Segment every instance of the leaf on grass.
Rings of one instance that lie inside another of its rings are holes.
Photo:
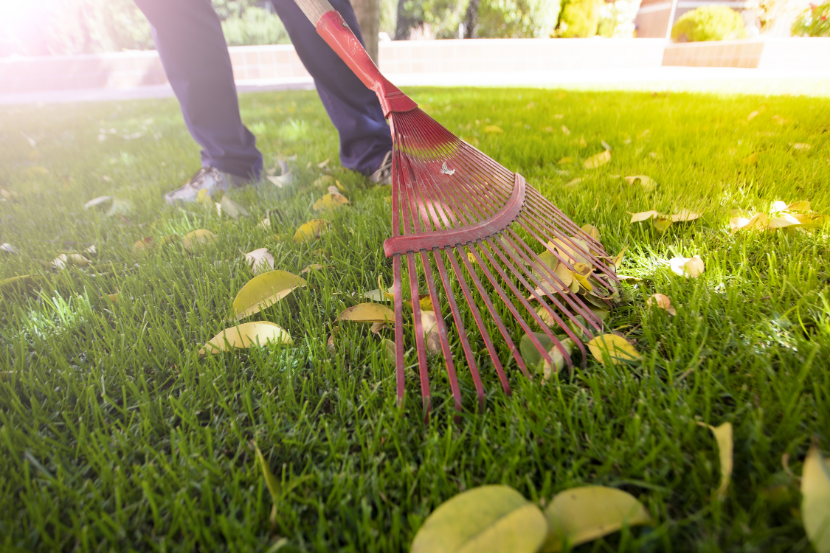
[[[565,239],[554,238],[554,240],[547,243],[547,247],[554,249],[558,252],[560,257],[571,264],[577,263],[590,264],[590,260],[586,257],[587,253],[581,253],[589,251],[588,243],[584,240],[573,237],[569,237]]]
[[[293,183],[294,179],[293,171],[288,171],[288,172],[278,176],[267,176],[267,179],[273,184],[279,188],[282,188],[289,185]]]
[[[811,446],[803,466],[801,484],[802,501],[801,506],[801,514],[806,534],[812,543],[817,553],[830,553],[830,469],[816,446]]]
[[[145,237],[133,243],[132,249],[132,254],[137,255],[147,252],[152,249],[153,245],[153,239],[150,237]]]
[[[628,245],[626,245],[613,260],[613,263],[616,269],[618,269],[621,267],[625,252],[627,251],[628,247]]]
[[[628,176],[624,179],[630,184],[639,184],[645,192],[653,192],[656,188],[657,184],[654,180],[647,176],[643,175],[638,175],[634,176]]]
[[[395,341],[383,338],[381,342],[381,350],[386,358],[391,362],[394,363],[396,358],[396,350]]]
[[[810,144],[804,143],[794,143],[792,147],[796,150],[808,150],[811,148]]]
[[[714,436],[718,447],[721,476],[721,481],[716,493],[717,498],[722,500],[725,496],[730,482],[733,465],[733,432],[731,423],[727,422],[715,427],[701,423],[697,424],[709,428]]]
[[[384,322],[394,324],[395,316],[393,311],[385,305],[378,303],[362,303],[346,309],[338,315],[337,320],[342,321],[367,322]]]
[[[8,254],[19,254],[16,250],[11,244],[7,243],[3,243],[0,247],[0,251],[4,252]]]
[[[629,361],[637,360],[642,357],[631,344],[624,338],[620,336],[612,334],[605,334],[594,338],[587,344],[593,356],[604,365],[606,361],[603,353],[607,354],[613,364],[624,364]]]
[[[801,222],[802,226],[806,228],[817,228],[821,227],[830,220],[830,217],[816,213],[806,213],[804,214],[795,214],[794,217]]]
[[[257,276],[244,285],[237,295],[233,302],[233,318],[240,320],[263,310],[284,298],[297,288],[305,286],[307,282],[302,278],[281,269],[264,273]]]
[[[303,242],[318,238],[324,233],[326,228],[329,223],[325,220],[319,219],[315,219],[305,223],[299,227],[294,236],[294,242]]]
[[[313,270],[321,270],[323,269],[327,266],[322,264],[316,263],[312,263],[300,271],[300,274],[302,274],[310,272]]]
[[[421,310],[421,324],[424,334],[426,348],[429,354],[441,354],[441,343],[439,330],[437,322],[437,316],[435,312],[430,310]]]
[[[701,214],[696,213],[689,211],[691,210],[683,209],[676,213],[670,216],[672,222],[689,222],[697,219],[701,217]]]
[[[590,224],[584,224],[581,228],[586,234],[596,241],[600,241],[600,231],[594,226]]]
[[[591,156],[585,160],[583,164],[585,168],[592,169],[597,168],[611,161],[611,153],[609,150],[605,150],[602,152]]]
[[[254,275],[258,275],[268,271],[272,271],[275,265],[275,261],[273,255],[269,253],[267,248],[260,248],[245,254],[246,262],[251,268]]]
[[[118,297],[119,297],[117,293],[113,293],[115,294],[107,294],[106,297],[113,303],[117,303],[118,301]]]
[[[386,323],[377,322],[372,324],[370,327],[370,332],[378,336],[380,336],[382,330],[390,328]]]
[[[499,127],[495,125],[489,125],[484,127],[483,132],[488,133],[494,134],[497,133],[503,133],[503,130]]]
[[[748,165],[753,164],[757,164],[759,158],[758,153],[752,153],[751,155],[747,157],[742,160],[744,164]]]
[[[566,490],[556,495],[545,510],[545,515],[548,525],[548,535],[541,551],[545,553],[556,553],[563,550],[567,543],[571,548],[596,539],[630,526],[652,524],[652,518],[644,506],[633,496],[621,490],[599,486],[587,486]]]
[[[672,272],[680,276],[695,278],[699,276],[704,272],[705,268],[704,262],[699,255],[696,255],[691,258],[677,257],[670,259],[670,265]]]
[[[227,195],[223,195],[220,202],[222,212],[234,219],[237,219],[242,216],[248,217],[251,214],[243,207],[229,198]]]
[[[5,296],[10,297],[19,294],[27,294],[39,289],[44,277],[29,275],[22,275],[5,279],[0,281],[0,292]]]
[[[254,345],[264,345],[270,342],[285,345],[290,345],[294,343],[287,331],[278,325],[268,322],[248,322],[223,330],[208,342],[199,352],[200,357],[206,353],[212,354],[235,349],[247,349]]]
[[[805,200],[797,201],[790,204],[785,207],[784,210],[792,212],[809,212],[811,208],[810,207],[810,202]]]
[[[668,218],[662,216],[653,219],[653,225],[660,233],[664,233],[672,224],[672,220]]]
[[[566,125],[562,125],[561,129],[564,135],[569,136],[571,135],[571,132]]]
[[[106,206],[113,201],[113,196],[100,196],[90,200],[84,204],[84,209],[88,210],[94,208],[102,208]]]
[[[258,227],[262,228],[265,230],[271,230],[271,227],[270,218],[264,218],[258,225]]]
[[[801,226],[801,222],[794,216],[787,213],[783,213],[779,216],[769,220],[768,228],[771,229],[785,228],[793,226]]]
[[[210,231],[205,229],[197,229],[185,235],[182,239],[182,243],[185,250],[191,253],[196,250],[199,246],[208,244],[216,241],[216,235]]]
[[[636,213],[631,213],[632,217],[630,222],[631,224],[648,220],[660,216],[660,213],[654,210],[649,211]]]
[[[410,549],[411,553],[535,553],[546,539],[547,525],[545,518],[537,506],[529,502],[514,489],[499,484],[477,488],[461,493],[444,503],[429,515],[417,533]]]
[[[529,335],[525,334],[521,339],[519,347],[521,355],[527,365],[541,372],[544,380],[549,380],[554,372],[558,372],[565,367],[566,361],[564,354],[556,344],[543,332],[532,333],[548,354],[553,364],[549,363],[543,356]],[[560,338],[560,343],[569,357],[571,355],[575,344],[570,338]],[[537,312],[545,310],[542,305]]]
[[[646,303],[648,306],[655,305],[660,308],[663,309],[673,316],[677,314],[676,308],[672,305],[669,297],[662,294],[657,293],[649,297]]]
[[[61,254],[52,261],[52,266],[57,269],[63,269],[72,264],[79,266],[86,266],[90,264],[90,260],[79,254]]]
[[[107,217],[120,216],[125,216],[130,214],[133,210],[133,205],[131,201],[126,199],[114,198],[110,207],[106,214]]]
[[[762,230],[768,227],[769,217],[764,213],[758,213],[749,219],[742,217],[735,217],[730,220],[730,227],[733,234],[739,230]]]
[[[349,203],[349,200],[344,196],[338,193],[334,194],[328,193],[314,203],[312,207],[316,211],[328,209],[334,209]]]
[[[317,167],[321,169],[325,168],[330,162],[330,158],[331,157],[327,158],[323,161],[317,164]]]
[[[575,160],[574,158],[565,156],[567,157],[565,157],[561,158],[557,163],[560,165],[569,164],[574,162]]]
[[[758,110],[754,110],[748,115],[747,120],[748,121],[750,121],[756,117],[759,113],[759,111]]]

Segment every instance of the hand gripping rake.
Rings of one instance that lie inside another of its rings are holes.
[[[587,358],[581,339],[591,339],[602,324],[590,307],[609,307],[619,282],[613,270],[600,261],[608,256],[599,242],[587,234],[516,173],[512,173],[448,131],[417,107],[416,103],[383,77],[340,14],[325,0],[295,0],[325,40],[369,89],[375,91],[391,128],[393,140],[392,237],[384,242],[385,255],[393,259],[397,393],[400,402],[405,390],[402,260],[406,259],[413,318],[422,396],[426,412],[431,407],[425,330],[419,300],[419,279],[424,278],[435,313],[435,329],[427,329],[432,340],[437,332],[456,409],[462,409],[461,393],[434,274],[436,270],[475,386],[480,410],[484,401],[484,390],[476,358],[465,328],[465,315],[459,309],[455,294],[460,290],[476,325],[505,393],[511,390],[488,327],[497,328],[521,372],[529,377],[528,370],[489,292],[494,292],[551,368],[556,369],[554,348],[545,348],[530,326],[534,323],[551,342],[567,366],[572,365],[569,349],[547,323],[555,323]],[[542,244],[547,252],[537,253],[525,241]],[[581,296],[576,293],[580,286],[592,293]],[[485,305],[487,315],[482,313],[478,303]]]

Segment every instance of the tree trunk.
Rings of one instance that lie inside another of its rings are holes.
[[[470,0],[465,14],[464,25],[464,39],[475,38],[475,28],[477,24],[480,0]]]
[[[380,9],[381,5],[380,0],[350,0],[354,10],[367,51],[374,62],[378,64],[378,39],[380,24]]]

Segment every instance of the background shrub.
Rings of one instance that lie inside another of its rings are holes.
[[[563,6],[557,35],[564,38],[588,38],[596,35],[598,27],[603,0],[567,0]]]
[[[812,5],[797,18],[792,27],[792,36],[799,36],[822,37],[830,37],[830,1],[821,5],[815,6]]]
[[[671,38],[676,42],[714,41],[732,39],[747,38],[744,20],[735,10],[722,6],[705,6],[693,10],[683,15],[672,28]]]
[[[560,13],[560,0],[481,0],[476,28],[476,36],[484,38],[548,38],[554,33]]]

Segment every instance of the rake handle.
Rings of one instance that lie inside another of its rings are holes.
[[[417,108],[417,104],[386,79],[379,70],[346,22],[327,0],[294,0],[309,19],[324,40],[355,74],[367,88],[374,91],[378,97],[385,117],[391,113],[404,112]]]

